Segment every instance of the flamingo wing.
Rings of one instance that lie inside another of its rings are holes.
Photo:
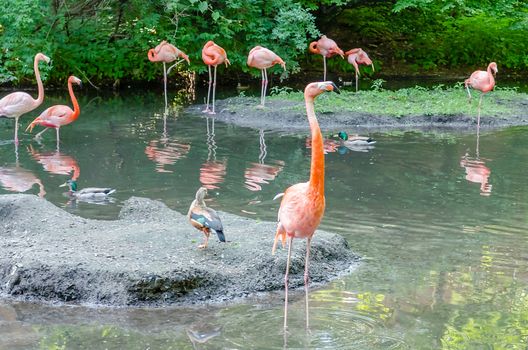
[[[0,116],[14,117],[21,115],[30,111],[35,108],[33,98],[28,94],[24,92],[15,92],[3,97],[0,101]]]
[[[37,119],[40,119],[39,124],[44,126],[51,127],[59,127],[68,124],[70,121],[67,119],[73,114],[73,110],[69,107],[64,105],[56,105],[51,107],[50,107],[43,112],[41,114]]]

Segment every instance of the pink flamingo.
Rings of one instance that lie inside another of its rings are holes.
[[[326,81],[326,58],[329,58],[337,54],[344,58],[344,52],[337,45],[334,40],[328,38],[324,34],[319,40],[310,43],[309,48],[310,52],[317,54],[321,54],[323,57],[324,71],[324,75],[323,80]]]
[[[73,83],[81,85],[81,80],[74,76],[70,76],[68,80],[68,89],[74,109],[73,111],[69,106],[63,105],[55,105],[50,107],[43,112],[34,120],[29,124],[26,130],[32,131],[36,125],[41,125],[47,127],[35,136],[35,138],[39,138],[48,128],[56,128],[57,148],[59,147],[59,131],[60,127],[71,123],[77,119],[80,113],[80,108],[77,100],[74,94],[72,85]]]
[[[480,70],[473,72],[469,78],[465,80],[465,87],[468,93],[470,103],[471,101],[471,95],[469,87],[481,91],[478,108],[478,116],[477,127],[481,126],[480,125],[480,119],[482,98],[484,94],[493,90],[495,85],[494,74],[498,73],[497,65],[495,62],[491,62],[488,66],[486,71],[482,71]]]
[[[208,41],[204,46],[202,50],[202,59],[205,64],[208,65],[209,78],[208,89],[208,94],[207,98],[206,109],[202,112],[213,114],[215,114],[215,100],[216,80],[216,76],[217,66],[225,62],[226,67],[230,64],[226,52],[223,48],[216,44],[212,41]],[[209,109],[209,104],[211,89],[211,83],[212,85],[212,110]],[[212,79],[211,70],[211,66],[214,66],[214,80]]]
[[[358,90],[358,76],[360,75],[359,66],[360,64],[371,65],[373,72],[374,70],[374,66],[372,61],[369,57],[365,51],[360,48],[355,48],[346,52],[348,62],[354,66],[355,71],[356,93]]]
[[[295,238],[306,238],[307,243],[305,264],[304,281],[307,289],[309,276],[308,274],[310,246],[313,235],[323,217],[325,208],[324,183],[324,158],[323,139],[314,110],[314,99],[323,92],[330,91],[340,92],[333,82],[318,82],[307,84],[304,93],[307,115],[311,130],[312,144],[310,178],[308,182],[295,184],[287,189],[284,193],[279,194],[274,198],[283,197],[278,214],[278,225],[272,251],[274,255],[279,238],[284,246],[287,236],[289,245],[285,277],[285,301],[284,328],[287,328],[288,284],[288,278],[293,240]]]
[[[180,58],[181,58],[190,64],[189,56],[182,51],[177,48],[173,45],[164,40],[153,49],[148,50],[148,57],[149,61],[154,62],[163,62],[164,74],[164,83],[165,105],[166,108],[168,104],[167,97],[167,77],[171,70],[182,61],[178,61],[167,69],[165,64],[170,63]]]
[[[15,118],[15,134],[14,141],[17,146],[18,144],[18,120],[20,116],[37,108],[43,102],[44,96],[44,90],[38,67],[38,63],[41,61],[50,62],[50,58],[41,53],[37,53],[34,58],[34,70],[38,87],[38,95],[37,99],[33,99],[30,95],[24,92],[15,92],[7,95],[0,100],[0,116],[4,116],[8,118]]]
[[[265,102],[266,91],[268,83],[267,74],[267,69],[275,65],[276,64],[280,64],[285,71],[286,69],[285,62],[276,54],[272,51],[266,48],[259,46],[255,46],[250,52],[248,56],[247,63],[248,66],[260,69],[262,78],[261,95],[261,106],[264,106]]]

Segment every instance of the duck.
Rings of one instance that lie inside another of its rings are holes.
[[[96,188],[94,187],[78,190],[77,183],[75,180],[70,179],[63,184],[58,187],[63,187],[68,186],[69,188],[68,196],[69,196],[75,199],[88,200],[103,200],[107,199],[109,195],[113,194],[116,190],[112,188]]]
[[[342,131],[341,131],[336,135],[340,140],[341,145],[346,146],[366,146],[375,144],[376,142],[375,140],[369,137],[356,135],[349,136],[346,132]]]
[[[219,216],[215,210],[206,206],[204,199],[207,194],[207,187],[200,187],[195,194],[195,198],[190,207],[187,216],[191,225],[200,231],[205,235],[204,242],[197,248],[204,249],[208,247],[208,242],[211,230],[215,231],[220,242],[226,242],[225,236],[223,230],[223,226]]]

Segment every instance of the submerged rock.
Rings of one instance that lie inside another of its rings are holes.
[[[202,239],[201,234],[189,225],[185,216],[173,211],[159,201],[133,197],[126,201],[117,220],[111,221],[84,219],[73,215],[36,196],[19,194],[15,195],[0,195],[0,294],[27,300],[35,300],[101,304],[118,306],[131,305],[156,305],[227,300],[257,292],[282,290],[286,259],[286,250],[279,250],[275,256],[270,255],[276,224],[269,222],[261,222],[221,212],[228,243],[220,243],[212,235],[208,249],[202,250],[196,248]],[[326,282],[353,267],[359,258],[350,251],[345,239],[339,235],[318,230],[312,242],[310,268],[311,280],[316,283]],[[297,239],[292,255],[291,286],[301,286],[303,282],[305,243]]]

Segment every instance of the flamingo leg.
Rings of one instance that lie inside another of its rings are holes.
[[[261,98],[260,103],[263,107],[264,101],[263,103],[264,87],[264,83],[265,79],[264,74],[264,69],[262,69],[261,72]]]
[[[307,243],[306,249],[305,266],[304,278],[305,286],[307,286],[309,282],[309,259],[310,255],[311,237],[308,237],[306,241]]]
[[[324,70],[324,74],[323,81],[326,81],[326,58],[327,57],[323,56],[323,62]]]
[[[468,95],[468,99],[469,101],[467,102],[471,103],[471,99],[472,99],[469,87],[469,84],[467,83],[465,83],[465,87],[467,91]]]
[[[17,147],[19,142],[18,137],[18,121],[19,117],[15,117],[15,131],[14,140],[16,146],[17,144]]]
[[[356,85],[355,84],[356,88],[356,92],[358,92],[358,75],[356,71],[355,77],[355,81]]]
[[[308,285],[305,285],[305,317],[306,323],[305,325],[307,330],[309,331],[310,322],[309,319],[309,289]]]
[[[163,62],[164,76],[164,93],[165,103],[165,107],[166,109],[168,105],[167,94],[167,73],[166,64],[167,63]]]
[[[210,114],[215,114],[215,100],[216,84],[217,70],[217,66],[215,66],[214,69],[214,75],[212,93],[212,112],[211,110]]]
[[[60,135],[59,136],[60,130],[59,132],[60,128],[58,126],[56,129],[56,146],[57,150],[59,149]]]
[[[288,280],[290,265],[292,248],[293,240],[293,236],[292,236],[290,237],[289,238],[289,243],[287,261],[286,270],[284,279],[285,287],[285,296],[284,317],[284,328],[286,331],[287,327],[287,323],[288,305]]]
[[[209,64],[208,67],[209,79],[208,88],[208,92],[206,104],[206,109],[202,112],[207,113],[210,111],[209,106],[210,97],[212,81],[212,76],[211,67]]]
[[[481,106],[483,95],[482,93],[481,93],[479,101],[478,110],[477,124],[477,128],[480,128],[480,120],[481,110]]]
[[[43,133],[49,129],[47,126],[46,128],[35,135],[35,139],[39,139]]]
[[[264,84],[265,82],[263,89],[263,95],[262,106],[264,106],[266,97],[266,93],[268,82],[267,71],[268,70],[264,69]]]

